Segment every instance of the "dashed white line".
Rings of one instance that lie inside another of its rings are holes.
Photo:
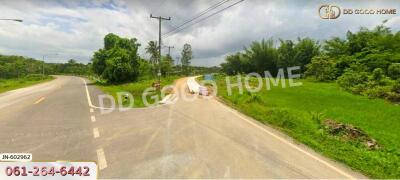
[[[41,98],[34,103],[34,104],[38,104],[39,103],[45,99],[46,98],[42,97]]]
[[[98,138],[100,136],[98,128],[94,128],[93,131],[94,138]]]
[[[96,120],[95,116],[92,115],[91,117],[91,121],[94,122],[96,122]]]
[[[100,170],[107,168],[107,162],[105,156],[104,150],[102,149],[98,149],[97,152],[98,161],[98,165]]]
[[[90,108],[90,113],[93,113],[94,111],[94,109],[92,108]]]

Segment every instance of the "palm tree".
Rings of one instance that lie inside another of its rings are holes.
[[[278,55],[277,51],[274,47],[272,39],[266,40],[263,39],[261,42],[253,42],[250,46],[250,47],[245,49],[244,59],[246,57],[253,66],[253,70],[258,73],[262,74],[267,70],[274,74],[277,72],[277,63]]]
[[[150,60],[151,64],[156,65],[159,57],[158,47],[157,45],[157,41],[149,41],[148,45],[145,49],[147,54],[148,53],[150,56]]]

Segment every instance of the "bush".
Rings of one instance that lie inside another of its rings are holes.
[[[45,79],[48,77],[41,74],[30,74],[26,76],[25,75],[24,79],[30,81],[35,81],[43,79]]]
[[[400,79],[396,80],[398,81],[395,81],[394,85],[392,87],[392,92],[399,93],[400,95]]]
[[[391,92],[390,91],[387,95],[386,99],[389,101],[394,102],[400,102],[400,93]]]
[[[366,89],[362,94],[369,97],[370,98],[384,98],[388,97],[388,95],[391,91],[392,86],[377,86],[375,87]]]
[[[340,86],[346,90],[352,90],[352,88],[358,85],[360,86],[359,88],[364,84],[367,84],[368,80],[368,73],[364,72],[354,72],[354,71],[350,69],[346,69],[345,73],[341,76],[338,78],[337,82],[339,85]],[[361,83],[362,85],[360,85]]]
[[[397,64],[393,64],[388,67],[388,73],[389,77],[391,77],[393,79],[400,79],[400,63],[395,63]]]
[[[368,89],[368,85],[366,84],[358,84],[350,88],[351,92],[355,94],[360,94]]]
[[[315,77],[317,81],[327,81],[334,80],[336,77],[336,67],[335,63],[332,59],[327,56],[323,56],[316,56],[312,58],[311,63],[306,66],[307,68],[306,75],[311,75]]]

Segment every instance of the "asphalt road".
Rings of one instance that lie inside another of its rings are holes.
[[[60,76],[55,80],[35,86],[0,94],[0,153],[9,152],[32,152],[34,161],[55,160],[84,161],[97,161],[100,169],[100,178],[366,178],[339,163],[323,157],[279,132],[239,113],[214,99],[198,98],[192,101],[185,101],[178,97],[176,103],[147,108],[132,109],[122,112],[116,111],[106,114],[100,113],[98,97],[102,92],[90,84],[86,86],[84,80],[78,77]],[[187,78],[176,81],[176,87],[185,87]],[[183,91],[175,91],[178,96],[194,97]]]

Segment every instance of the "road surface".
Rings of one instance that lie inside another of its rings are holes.
[[[33,153],[33,161],[54,160],[87,161],[97,161],[100,169],[100,177],[105,179],[112,178],[366,178],[360,174],[338,163],[323,157],[304,146],[295,142],[279,132],[239,113],[231,109],[214,99],[199,98],[190,102],[180,99],[175,103],[149,108],[132,109],[127,111],[116,111],[103,115],[98,108],[98,95],[103,93],[91,84],[86,84],[82,78],[67,76],[58,76],[56,80],[35,86],[0,94],[0,153],[9,152],[24,152]],[[176,87],[185,87],[187,78],[176,81]],[[194,97],[183,91],[175,91],[178,96]]]

